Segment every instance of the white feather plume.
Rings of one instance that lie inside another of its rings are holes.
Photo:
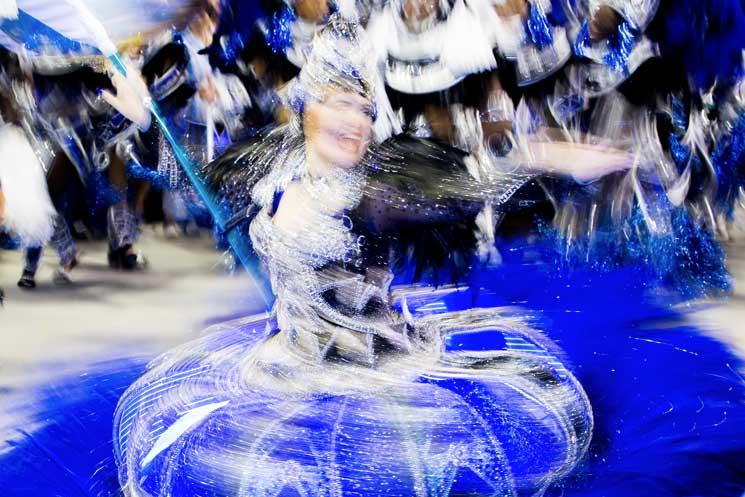
[[[19,127],[12,125],[5,125],[0,128],[0,185],[4,198],[4,211],[2,221],[5,228],[20,238],[22,246],[44,246],[52,236],[56,212],[49,196],[44,170],[25,134]]]

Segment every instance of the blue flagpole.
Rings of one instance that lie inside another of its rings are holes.
[[[150,105],[150,110],[155,121],[172,149],[174,156],[194,188],[210,212],[218,228],[224,233],[231,216],[225,208],[218,203],[208,189],[197,172],[193,162],[182,146],[170,130],[163,116],[159,110],[156,102],[152,101]],[[227,232],[228,241],[239,261],[251,276],[258,287],[267,309],[270,307],[266,289],[257,282],[264,280],[263,276],[256,270],[255,257],[253,257],[250,243],[246,236],[243,236],[239,230],[233,229]],[[126,75],[126,67],[118,53],[114,53],[108,57],[117,69]]]

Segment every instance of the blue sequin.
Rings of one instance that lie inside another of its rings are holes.
[[[688,118],[683,101],[678,98],[674,97],[671,100],[671,107],[673,124],[675,128],[678,133],[685,133],[687,126],[687,122]]]
[[[591,40],[589,26],[589,22],[586,20],[584,20],[579,31],[574,43],[573,48],[575,55],[579,57],[584,57],[586,54],[585,50],[591,45]]]
[[[624,21],[618,27],[616,33],[607,40],[608,53],[603,58],[605,64],[612,69],[625,74],[628,73],[628,62],[634,47],[637,34],[628,22]]]
[[[553,110],[556,114],[557,118],[564,122],[578,115],[583,110],[585,101],[582,95],[572,95],[570,94],[555,101],[553,105]]]
[[[721,90],[725,90],[743,76],[742,52],[745,47],[745,4],[739,0],[676,0],[663,3],[660,14],[661,20],[656,37],[663,57],[682,62],[696,89],[707,89],[716,83]]]
[[[741,114],[732,127],[730,133],[720,139],[711,155],[711,161],[717,176],[717,193],[715,199],[716,204],[730,219],[734,211],[734,202],[739,188],[745,185],[745,114]]]
[[[122,194],[111,185],[106,177],[100,171],[96,171],[88,174],[86,185],[86,193],[89,200],[88,204],[90,212],[93,216],[107,208],[111,205],[118,203],[122,200]]]
[[[713,235],[704,227],[695,222],[685,209],[673,207],[662,190],[655,193],[648,199],[660,205],[664,211],[669,213],[670,229],[661,233],[655,233],[649,230],[640,206],[635,205],[629,217],[621,227],[610,221],[603,221],[592,235],[582,234],[566,237],[552,227],[542,226],[541,231],[555,242],[555,264],[560,273],[570,273],[575,270],[588,269],[604,273],[631,266],[637,267],[639,281],[646,281],[650,287],[663,286],[686,298],[692,298],[726,292],[731,289],[731,279],[724,262],[724,251]]]
[[[603,63],[608,67],[615,71],[625,74],[629,72],[628,63],[639,34],[627,21],[623,21],[618,27],[616,32],[604,41],[606,52],[603,57]],[[587,54],[587,50],[591,47],[592,43],[590,32],[589,22],[584,20],[578,33],[573,45],[573,50],[576,56],[584,58]]]
[[[552,45],[554,41],[552,30],[552,26],[549,21],[544,11],[539,6],[531,5],[529,16],[526,25],[526,33],[530,42],[540,50],[542,50]]]
[[[162,190],[169,188],[169,178],[157,170],[147,168],[135,162],[130,162],[127,166],[126,174],[131,179],[142,180],[147,182],[154,188]]]
[[[292,26],[296,21],[296,16],[292,8],[284,3],[279,12],[275,13],[270,21],[269,28],[266,38],[267,45],[274,53],[281,54],[285,53],[287,49],[291,47],[293,43],[292,30]]]
[[[228,35],[224,38],[224,42],[219,44],[221,48],[218,53],[219,61],[224,67],[238,59],[245,46],[244,40],[240,33],[234,32]]]
[[[669,137],[671,155],[679,171],[682,172],[686,167],[691,159],[691,151],[687,146],[683,145],[680,138],[672,132]]]
[[[555,26],[564,25],[569,22],[566,12],[566,8],[571,11],[576,9],[576,4],[575,0],[551,0],[551,11],[547,16],[552,24]]]

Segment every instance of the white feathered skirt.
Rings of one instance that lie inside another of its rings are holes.
[[[3,227],[19,238],[23,247],[44,246],[52,236],[56,211],[49,196],[44,169],[23,130],[17,126],[10,124],[0,126],[0,189],[4,201],[0,213],[0,221]]]

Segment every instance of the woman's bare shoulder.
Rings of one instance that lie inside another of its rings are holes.
[[[304,214],[307,210],[308,194],[299,182],[295,181],[288,185],[282,194],[281,199],[273,215],[273,221],[275,225],[286,231],[294,231],[300,229],[304,224],[303,220]]]

